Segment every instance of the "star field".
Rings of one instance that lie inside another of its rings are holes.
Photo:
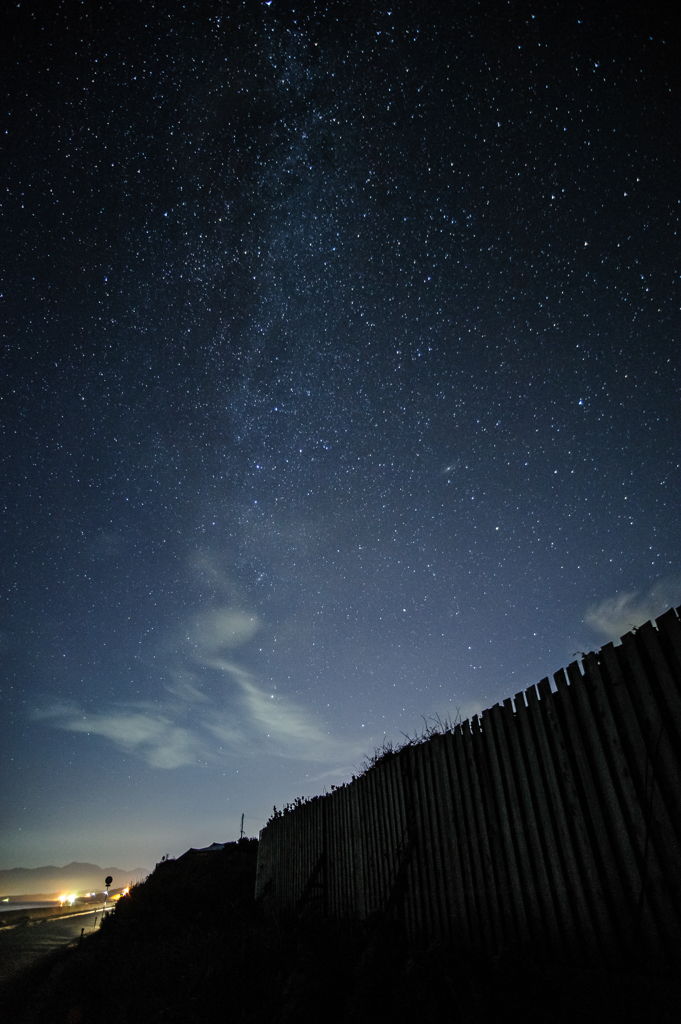
[[[250,835],[263,826],[273,806],[346,780],[372,747],[420,728],[424,717],[475,714],[680,601],[678,44],[664,9],[610,4],[287,4],[69,4],[15,11],[2,48],[7,107],[3,116],[3,476],[3,813],[7,867],[80,860],[135,863],[236,836],[242,811]]]

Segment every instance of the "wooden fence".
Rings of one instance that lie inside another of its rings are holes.
[[[609,644],[554,675],[555,691],[547,679],[448,731],[383,757],[362,776],[328,794],[310,799],[272,819],[260,834],[256,892],[275,913],[309,907],[333,918],[364,918],[377,912],[396,916],[415,939],[448,941],[458,947],[489,952],[532,947],[555,958],[595,965],[635,965],[646,970],[678,969],[681,955],[681,623],[674,609],[623,637],[620,646]]]

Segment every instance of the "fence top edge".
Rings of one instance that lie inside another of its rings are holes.
[[[560,669],[550,677],[544,677],[539,684],[532,683],[504,701],[499,701],[467,719],[453,721],[439,718],[431,719],[431,725],[424,719],[425,730],[421,735],[407,736],[401,745],[395,746],[389,743],[375,749],[373,755],[366,755],[363,765],[357,775],[353,774],[351,780],[332,786],[330,791],[305,798],[297,798],[280,810],[274,809],[274,813],[260,832],[260,836],[276,821],[304,807],[308,807],[316,801],[321,801],[320,806],[326,806],[329,800],[337,799],[358,784],[365,784],[366,777],[371,773],[384,770],[389,761],[409,761],[413,754],[413,748],[433,742],[441,742],[448,737],[454,740],[484,730],[486,723],[490,721],[494,708],[510,707],[515,716],[520,706],[524,712],[528,707],[528,698],[540,700],[542,689],[546,695],[545,699],[555,697],[558,691],[555,678],[566,670]],[[565,685],[570,686],[578,685],[589,677],[591,664],[599,665],[602,653],[620,646],[608,641],[600,646],[598,651],[576,652],[580,657],[569,664]],[[669,622],[672,615],[677,622],[681,619],[681,606],[669,608],[655,619],[639,626],[634,626],[619,639],[623,645],[630,644],[641,626],[649,626],[660,632],[659,621]]]

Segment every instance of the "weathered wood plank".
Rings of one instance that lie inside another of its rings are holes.
[[[385,882],[384,871],[385,867],[384,854],[384,845],[382,831],[382,820],[381,805],[379,790],[381,778],[380,772],[374,770],[367,773],[367,780],[370,784],[368,788],[368,792],[372,822],[372,840],[371,847],[374,871],[373,876],[373,889],[370,910],[371,914],[381,909]]]
[[[364,775],[359,779],[355,788],[355,795],[358,805],[358,815],[361,823],[360,832],[363,853],[364,875],[364,889],[365,901],[364,916],[368,916],[372,913],[375,888],[375,861],[373,853],[373,818],[371,813],[370,796],[371,783],[368,775]]]
[[[630,946],[633,930],[633,917],[624,892],[622,876],[636,872],[636,866],[626,832],[622,828],[621,812],[598,731],[579,666],[574,662],[568,668],[570,687],[563,670],[553,675],[561,698],[561,708],[578,779],[583,792],[582,807],[589,821],[594,858],[600,871],[600,886],[610,897],[607,927],[610,933],[606,943],[611,960],[615,964],[622,947]],[[612,845],[613,841],[617,843],[615,854]]]
[[[387,911],[393,895],[399,867],[399,853],[401,840],[400,811],[394,789],[395,756],[389,756],[384,759],[383,766],[385,781],[385,788],[387,804],[386,809],[387,839],[387,884],[380,910]]]
[[[532,911],[531,929],[533,940],[540,946],[547,943],[549,950],[555,953],[564,950],[559,918],[555,904],[549,877],[549,855],[544,848],[550,844],[547,836],[542,837],[537,815],[538,797],[533,798],[533,789],[529,759],[527,764],[521,732],[521,716],[526,708],[522,699],[522,711],[518,710],[514,713],[511,699],[507,698],[503,705],[503,720],[508,746],[508,754],[516,780],[517,796],[521,819],[520,828],[527,846],[527,856],[530,860],[534,887],[531,901]],[[516,696],[516,707],[520,706],[520,700]]]
[[[556,767],[536,689],[532,687],[526,691],[528,710],[537,743],[540,765],[547,791],[549,809],[556,831],[558,851],[562,863],[568,897],[573,911],[580,947],[588,962],[597,962],[600,956],[595,923],[592,917],[578,865]],[[576,949],[573,937],[572,950]]]
[[[622,637],[622,646],[615,649],[629,693],[640,717],[650,766],[661,792],[678,841],[681,842],[681,808],[679,804],[681,789],[681,766],[670,735],[670,727],[666,719],[664,706],[660,706],[657,695],[641,660],[634,634],[630,632]]]
[[[541,701],[540,708],[543,714],[554,759],[554,763],[562,792],[564,809],[573,838],[574,850],[579,864],[582,881],[599,939],[601,956],[609,962],[612,958],[613,935],[608,907],[591,836],[589,834],[584,805],[579,793],[572,763],[569,754],[573,752],[572,745],[563,733],[557,713],[557,706],[560,700],[560,693],[552,694],[548,678],[544,678],[538,685]]]
[[[674,680],[669,666],[665,657],[658,632],[649,621],[636,630],[635,641],[638,647],[642,646],[653,670],[652,675],[663,700],[665,709],[664,717],[670,727],[672,743],[678,752],[681,747],[681,691],[678,681]]]
[[[516,926],[513,887],[506,855],[501,814],[496,797],[496,778],[499,771],[493,746],[488,742],[489,738],[483,731],[481,717],[476,715],[472,718],[473,749],[475,754],[481,795],[481,804],[486,824],[486,829],[489,845],[491,867],[500,913],[500,923],[503,934],[501,949],[510,949],[519,944],[519,937]]]
[[[462,815],[457,820],[456,801],[447,755],[447,749],[453,741],[452,733],[445,733],[434,747],[433,769],[440,817],[439,823],[440,843],[443,876],[444,900],[448,909],[448,936],[459,949],[469,948],[472,943],[468,921],[468,916],[464,893],[466,884],[462,867],[458,833],[463,824]]]
[[[677,689],[681,689],[681,623],[674,609],[670,609],[661,616],[657,618],[656,622],[667,660],[671,668]]]
[[[405,922],[408,932],[413,937],[422,937],[426,930],[423,910],[422,891],[421,841],[420,824],[417,813],[414,773],[413,747],[406,747],[399,755],[400,759],[402,790],[405,807],[408,847],[412,851],[407,863],[406,878],[406,886],[404,898]]]
[[[666,946],[674,945],[678,928],[681,879],[681,850],[659,786],[645,739],[646,725],[640,708],[635,707],[621,669],[621,660],[611,643],[602,648],[599,658],[589,654],[585,660],[588,681],[595,680],[602,685],[593,687],[593,697],[599,716],[605,727],[604,734],[615,769],[615,778],[625,819],[628,836],[635,856],[637,871],[632,880],[631,898],[634,908],[634,947],[646,947],[650,931],[654,929],[663,937]],[[600,692],[606,693],[608,699],[599,702]],[[652,913],[657,928],[647,922]],[[657,941],[650,939],[652,948],[657,948]]]
[[[524,945],[528,944],[531,936],[529,920],[536,921],[540,916],[535,889],[535,884],[527,846],[525,825],[521,812],[512,760],[508,747],[501,705],[496,704],[487,715],[483,714],[483,723],[489,722],[489,746],[496,749],[498,779],[496,783],[497,799],[505,805],[500,810],[501,825],[513,901],[516,931],[520,942]]]
[[[402,770],[402,763],[399,756],[390,759],[388,766],[390,777],[392,798],[395,811],[395,819],[397,839],[397,844],[393,863],[394,871],[389,899],[385,909],[391,913],[395,913],[399,921],[406,927],[406,915],[405,900],[407,883],[406,870],[406,853],[409,842],[409,837],[401,774]]]
[[[472,871],[473,883],[467,894],[472,906],[472,919],[479,929],[477,937],[480,950],[493,951],[497,944],[497,937],[492,924],[493,909],[490,904],[485,883],[485,874],[483,858],[475,813],[473,789],[471,785],[467,738],[465,732],[470,735],[469,723],[465,722],[456,727],[454,749],[457,762],[457,774],[460,784],[465,820],[466,847],[469,854]]]
[[[493,852],[489,834],[483,794],[485,788],[480,776],[480,764],[482,760],[479,741],[479,725],[477,716],[469,723],[463,723],[462,728],[471,795],[474,820],[473,826],[478,839],[479,858],[482,871],[482,886],[487,900],[489,920],[493,944],[490,950],[496,952],[505,947],[506,939],[495,871]]]
[[[430,744],[429,773],[431,812],[434,824],[433,831],[433,853],[438,881],[438,898],[440,909],[442,936],[443,941],[452,941],[455,911],[455,899],[451,886],[452,870],[452,850],[450,837],[451,825],[451,799],[447,784],[447,777],[442,754],[444,743],[444,736],[435,736]]]
[[[489,910],[482,880],[482,869],[479,862],[477,837],[472,830],[473,813],[472,808],[472,799],[469,787],[462,730],[459,724],[452,733],[452,742],[448,749],[448,758],[450,766],[450,775],[459,825],[457,832],[461,862],[464,874],[464,897],[467,910],[467,917],[471,938],[472,948],[480,950],[492,948],[493,942],[489,917]]]
[[[421,856],[424,869],[424,902],[427,908],[428,926],[428,934],[437,939],[442,939],[446,929],[443,916],[441,880],[435,852],[437,828],[432,805],[432,784],[429,767],[431,744],[418,744],[414,749],[416,766],[416,779],[418,800],[421,812]]]
[[[502,855],[508,887],[509,906],[514,936],[513,944],[527,945],[530,937],[526,908],[518,861],[519,855],[525,859],[524,865],[527,882],[531,884],[531,874],[527,859],[514,782],[500,719],[501,709],[497,703],[490,711],[482,712],[483,738],[490,768],[491,782],[499,825],[500,855]]]

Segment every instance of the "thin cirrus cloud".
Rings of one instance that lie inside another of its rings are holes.
[[[197,763],[205,758],[207,751],[195,731],[176,722],[172,708],[158,710],[157,705],[147,710],[143,704],[113,707],[109,712],[94,714],[85,714],[79,709],[71,706],[59,705],[37,711],[33,717],[65,730],[103,736],[125,751],[133,752],[142,757],[151,765],[161,768],[174,768]]]
[[[60,729],[105,737],[120,749],[136,754],[155,767],[168,769],[220,760],[227,754],[265,753],[309,762],[338,763],[349,761],[359,752],[354,746],[332,738],[308,713],[291,700],[263,689],[256,678],[235,658],[235,649],[252,639],[261,627],[257,617],[233,608],[214,608],[199,614],[175,641],[174,650],[180,645],[184,652],[170,669],[171,682],[165,687],[169,697],[161,702],[117,704],[97,714],[87,714],[75,705],[56,704],[38,711],[34,717]],[[211,679],[221,681],[220,698],[208,696],[201,685],[207,670]]]
[[[246,672],[226,662],[220,666],[216,663],[214,667],[220,667],[234,677],[241,692],[241,703],[246,713],[246,717],[257,735],[268,740],[268,748],[281,756],[308,761],[326,762],[343,760],[356,754],[356,749],[333,738],[316,724],[312,717],[292,702],[267,693],[260,689]],[[220,738],[224,737],[224,727],[220,725],[206,725]]]
[[[584,615],[584,622],[598,633],[612,641],[616,641],[625,633],[649,620],[657,617],[670,607],[681,600],[681,578],[677,577],[659,581],[645,593],[631,591],[618,594],[590,607]]]

